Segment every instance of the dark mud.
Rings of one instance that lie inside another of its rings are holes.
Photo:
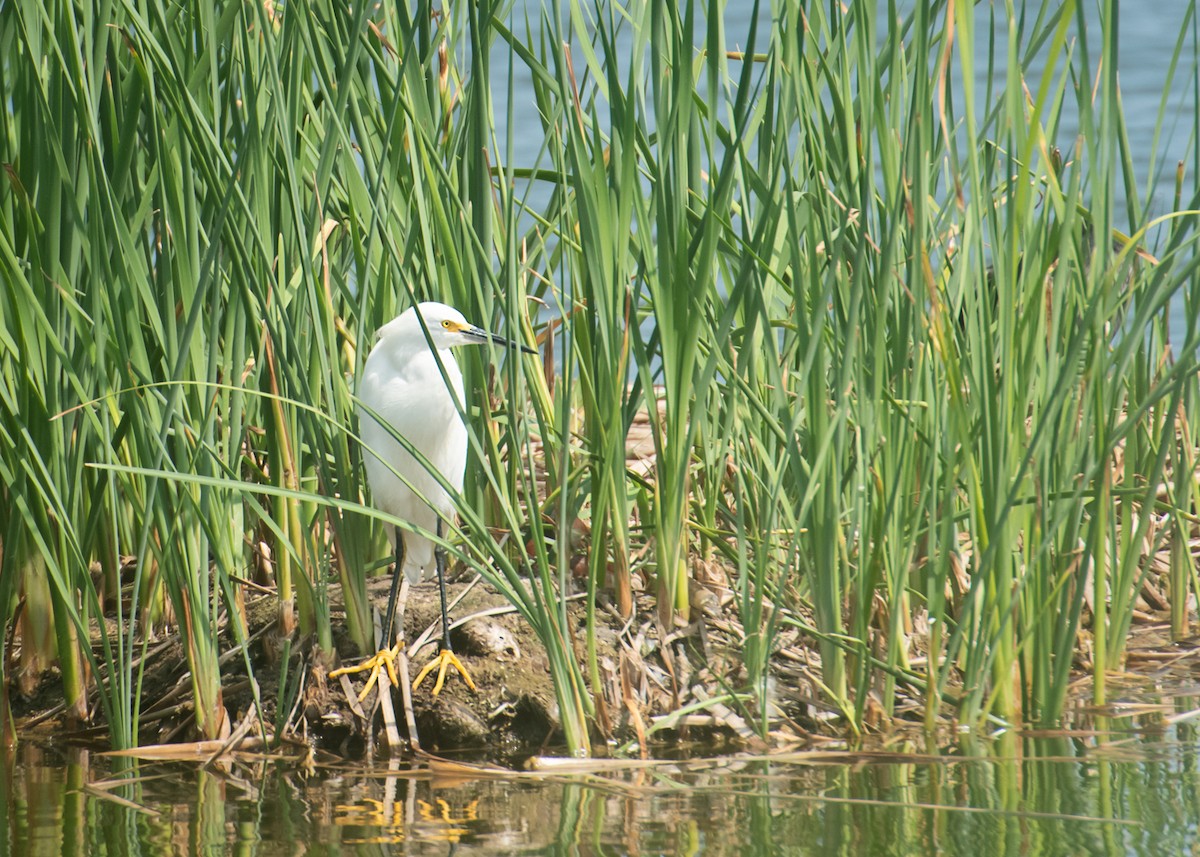
[[[390,706],[382,705],[376,689],[358,701],[367,673],[331,680],[328,672],[363,659],[344,630],[339,589],[330,587],[335,653],[321,653],[310,639],[280,636],[277,601],[270,593],[247,599],[244,611],[249,643],[243,652],[226,622],[220,644],[223,701],[227,715],[225,734],[263,735],[342,759],[401,754],[415,748],[514,764],[531,755],[563,751],[559,715],[546,652],[533,631],[487,583],[466,576],[447,585],[452,606],[452,646],[477,684],[474,692],[452,671],[436,699],[431,676],[407,699],[394,687]],[[759,742],[745,720],[749,712],[716,702],[728,689],[746,686],[739,627],[728,595],[722,604],[719,588],[697,587],[693,600],[704,609],[689,626],[665,629],[658,623],[650,596],[637,597],[633,617],[625,621],[602,600],[596,611],[599,687],[594,689],[593,752],[622,747],[628,752],[660,752],[679,742],[702,741],[711,748],[755,746]],[[190,673],[174,626],[154,629],[146,646],[141,687],[140,745],[196,742]],[[814,725],[812,700],[816,698],[811,649],[794,631],[779,637],[773,677],[773,737],[788,745],[805,741]],[[10,699],[18,733],[36,731],[103,748],[108,739],[104,711],[93,689],[89,723],[68,721],[57,672],[51,668]],[[408,658],[408,683],[437,652],[440,629],[437,584],[426,582],[410,588],[401,606]],[[585,608],[577,599],[567,609],[575,655],[587,675]],[[380,612],[386,603],[389,579],[385,574],[371,581],[370,594]]]

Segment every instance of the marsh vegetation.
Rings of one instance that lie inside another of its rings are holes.
[[[7,6],[0,20],[0,279],[0,602],[4,725],[55,696],[70,727],[98,726],[117,750],[153,740],[145,712],[171,710],[174,739],[218,739],[243,721],[272,739],[320,732],[320,706],[300,704],[329,667],[373,649],[371,582],[386,572],[384,526],[407,525],[374,511],[365,492],[353,383],[378,328],[415,300],[438,300],[541,354],[541,364],[477,352],[460,354],[469,396],[470,466],[448,547],[465,573],[478,573],[538,642],[558,739],[576,754],[609,737],[628,751],[704,717],[746,741],[798,741],[814,730],[853,736],[897,722],[1059,724],[1078,678],[1101,707],[1135,621],[1162,620],[1164,644],[1189,636],[1195,621],[1200,292],[1196,255],[1200,112],[1175,96],[1198,86],[1194,4],[1173,47],[1155,127],[1172,129],[1178,162],[1130,148],[1119,82],[1117,2],[1020,4],[753,3],[735,20],[719,2],[508,4],[194,2],[180,5],[44,0]],[[517,92],[531,94],[537,122],[518,121]],[[148,693],[148,670],[173,668]],[[1174,199],[1154,195],[1166,174]]]

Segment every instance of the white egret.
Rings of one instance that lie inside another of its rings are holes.
[[[359,385],[359,419],[367,478],[377,508],[442,537],[442,522],[455,514],[451,494],[393,435],[404,437],[438,471],[453,492],[461,492],[467,452],[467,431],[461,416],[463,401],[463,376],[449,349],[461,345],[492,343],[507,347],[518,346],[469,322],[456,310],[438,302],[425,302],[408,309],[378,331],[376,343],[366,361]],[[403,643],[392,633],[401,571],[414,583],[419,582],[432,563],[436,570],[441,600],[442,636],[439,655],[422,669],[413,684],[416,688],[435,667],[439,671],[432,695],[440,693],[449,667],[456,669],[473,691],[475,684],[453,651],[450,643],[445,581],[446,552],[426,537],[396,528],[388,533],[396,557],[379,653],[358,666],[336,670],[331,675],[372,670],[363,694],[364,698],[385,665],[394,685],[397,681],[393,663]],[[534,350],[520,345],[521,351],[536,354]]]

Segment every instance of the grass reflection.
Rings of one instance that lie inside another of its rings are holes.
[[[1070,854],[1149,855],[1185,853],[1200,816],[1195,731],[1188,723],[1166,732],[1115,730],[1100,722],[1096,732],[1040,737],[1006,733],[986,740],[970,737],[930,754],[823,752],[612,766],[600,762],[583,772],[469,776],[464,768],[453,778],[394,763],[391,767],[319,768],[310,777],[272,763],[242,758],[213,771],[174,763],[143,763],[115,772],[112,760],[82,751],[61,752],[27,741],[15,757],[7,757],[0,783],[0,817],[5,833],[3,853],[29,855],[456,853],[584,855],[635,854],[819,854],[825,857],[864,855],[976,854],[986,842],[987,852],[1051,857]]]

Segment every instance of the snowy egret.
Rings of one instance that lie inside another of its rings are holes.
[[[462,419],[463,383],[461,372],[449,349],[455,346],[490,343],[537,353],[470,323],[456,310],[441,303],[425,302],[409,308],[379,330],[375,346],[366,360],[359,386],[359,420],[368,482],[377,508],[442,537],[442,522],[455,514],[451,494],[394,436],[402,436],[436,469],[453,492],[461,492],[467,452],[467,431]],[[336,670],[331,675],[370,670],[371,675],[361,696],[365,697],[385,665],[393,684],[397,684],[394,662],[403,643],[392,633],[401,571],[413,584],[419,581],[432,563],[436,569],[441,601],[442,635],[439,655],[422,669],[413,684],[416,688],[435,667],[439,671],[432,695],[440,693],[449,667],[456,669],[473,691],[475,684],[451,648],[445,586],[445,552],[426,537],[396,528],[388,533],[396,558],[379,653],[358,666]]]

